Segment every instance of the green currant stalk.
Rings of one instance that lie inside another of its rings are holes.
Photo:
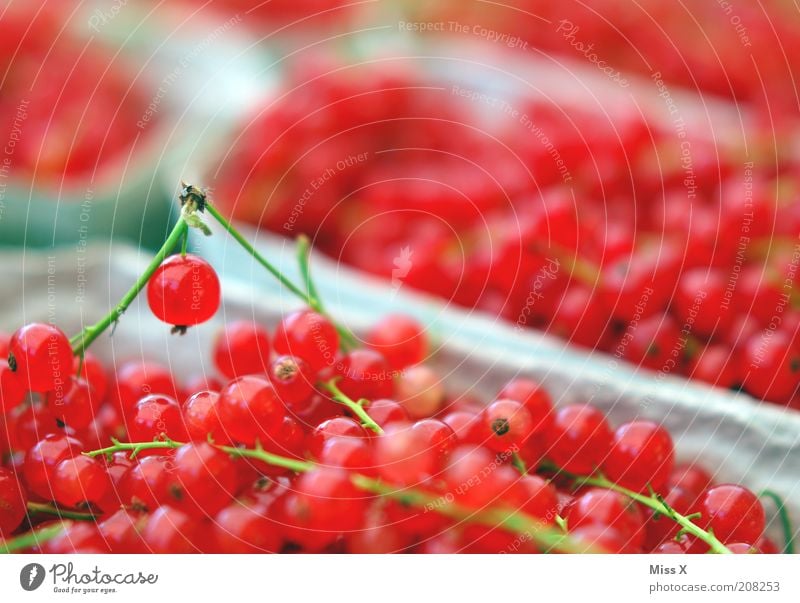
[[[369,402],[365,399],[361,399],[357,401],[353,400],[341,391],[336,384],[342,377],[336,377],[320,385],[331,393],[334,400],[346,406],[355,416],[359,418],[363,426],[378,434],[383,434],[383,430],[369,415],[364,406]]]
[[[32,530],[8,540],[0,540],[0,554],[8,554],[32,548],[53,539],[61,533],[69,524],[69,522],[60,522],[62,523],[47,526],[37,530]]]
[[[113,309],[97,323],[86,327],[69,341],[73,347],[73,353],[77,356],[83,356],[87,348],[104,332],[112,325],[116,323],[146,285],[153,274],[186,234],[189,227],[185,219],[181,216],[164,243],[145,270]]]
[[[352,474],[351,479],[354,485],[361,490],[386,498],[392,499],[408,505],[429,509],[450,518],[483,525],[491,528],[500,527],[533,541],[545,551],[580,552],[602,552],[571,540],[561,529],[545,526],[537,519],[510,509],[495,508],[472,510],[451,502],[442,502],[441,497],[410,488],[399,490],[376,479],[359,474]],[[308,472],[317,466],[313,462],[294,459],[277,455],[267,452],[258,444],[254,449],[241,448],[228,446],[215,446],[221,450],[234,456],[253,458],[274,466],[285,468],[298,473]],[[161,448],[174,449],[185,444],[166,438],[162,440],[150,442],[134,442],[126,443],[112,439],[112,446],[82,453],[90,457],[109,455],[119,451],[129,451],[133,454],[145,449]]]
[[[42,503],[28,502],[27,507],[28,513],[54,515],[62,518],[80,520],[93,520],[97,517],[91,513],[68,510],[64,510],[51,505]]]
[[[679,534],[691,534],[708,545],[711,553],[724,554],[731,554],[731,552],[710,530],[706,531],[691,521],[696,515],[685,516],[679,513],[669,506],[661,496],[654,492],[647,496],[619,485],[601,475],[593,476],[577,476],[564,472],[567,475],[572,477],[579,485],[589,485],[607,489],[620,493],[670,519],[682,527]]]
[[[781,497],[771,490],[765,490],[761,492],[760,497],[768,498],[776,505],[778,516],[784,536],[784,544],[783,553],[788,554],[795,554],[794,537],[794,533],[789,514]]]

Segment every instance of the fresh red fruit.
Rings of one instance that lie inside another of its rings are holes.
[[[94,393],[94,399],[98,402],[104,402],[108,388],[108,379],[105,368],[94,354],[87,350],[83,354],[83,359],[79,356],[75,357],[73,365],[73,373],[78,377],[88,383]]]
[[[404,370],[395,381],[396,399],[406,410],[413,420],[434,416],[441,408],[445,400],[444,386],[439,376],[431,369],[424,365],[417,365]]]
[[[165,323],[179,327],[187,327],[205,322],[215,314],[220,304],[220,283],[215,271],[207,261],[192,254],[177,254],[167,258],[152,275],[147,286],[147,297],[149,306],[154,315]]]
[[[180,405],[171,397],[159,394],[155,394],[144,397],[134,406],[128,426],[130,440],[136,442],[148,442],[159,438],[164,435],[178,442],[186,439],[186,429],[181,412]],[[158,450],[152,451],[142,451],[141,454],[159,454]]]
[[[511,491],[519,477],[515,470],[506,465],[499,464],[494,453],[486,448],[467,445],[463,445],[456,448],[448,458],[442,476],[447,488],[447,492],[457,502],[475,508],[482,508],[490,504],[499,504],[504,496]]]
[[[601,465],[611,448],[613,437],[605,417],[601,411],[589,405],[571,405],[560,409],[555,415],[553,424],[543,433],[546,446],[545,454],[562,469],[575,474],[590,474]]]
[[[54,498],[57,503],[66,507],[76,507],[83,503],[98,503],[102,501],[110,486],[108,476],[102,463],[95,458],[79,455],[61,461],[57,466],[54,473],[53,490]]]
[[[32,323],[22,327],[12,335],[9,345],[9,366],[20,378],[28,390],[42,393],[64,387],[72,373],[73,361],[72,348],[66,335],[55,326],[42,323]]]
[[[209,391],[217,393],[221,391],[223,387],[223,383],[215,377],[203,373],[199,373],[187,378],[183,385],[183,391],[185,394],[180,398],[186,399],[196,392],[205,391]]]
[[[27,498],[23,489],[13,472],[4,467],[0,466],[0,537],[5,538],[9,536],[22,522],[26,515],[27,511],[26,506],[27,502]]]
[[[0,414],[5,414],[16,408],[22,403],[25,398],[26,390],[23,382],[19,374],[11,371],[5,359],[0,358]]]
[[[366,408],[369,415],[379,426],[384,427],[395,422],[409,422],[410,416],[403,406],[391,399],[378,399],[370,401]]]
[[[325,317],[310,310],[302,310],[290,314],[283,318],[276,331],[273,342],[275,351],[280,354],[296,356],[306,361],[314,371],[318,371],[327,366],[333,366],[339,346],[339,336],[333,324]]]
[[[157,554],[184,554],[201,552],[198,544],[202,541],[207,529],[202,523],[181,511],[168,505],[163,505],[155,510],[148,518],[142,531],[143,538],[148,551]]]
[[[344,469],[353,470],[363,474],[372,472],[372,449],[370,440],[364,438],[342,437],[333,436],[326,440],[319,456],[319,464],[323,466],[338,467]]]
[[[92,422],[100,406],[100,401],[94,391],[84,379],[74,377],[69,380],[67,387],[59,390],[49,392],[46,397],[47,406],[54,417],[73,429],[81,430],[89,426]]]
[[[466,411],[454,411],[444,416],[441,420],[452,428],[459,443],[463,444],[466,443],[479,444],[483,443],[485,439],[485,435],[482,428],[483,424],[482,415]]]
[[[794,396],[800,384],[800,349],[792,336],[780,331],[763,331],[754,336],[746,343],[739,372],[745,389],[749,393],[759,398],[782,402],[787,402]]]
[[[314,458],[319,458],[323,448],[328,440],[341,437],[363,439],[368,437],[367,431],[356,421],[347,417],[337,417],[324,421],[316,426],[306,439],[306,447],[310,455]]]
[[[251,374],[265,374],[269,365],[270,351],[270,343],[268,333],[259,325],[253,322],[245,321],[236,321],[226,325],[214,342],[212,352],[215,366],[226,378],[231,379]]]
[[[226,444],[220,422],[218,405],[220,394],[209,391],[198,391],[187,399],[184,403],[182,409],[183,416],[190,439],[197,441],[205,441],[210,437],[218,444]]]
[[[527,409],[522,403],[507,399],[501,399],[493,402],[481,412],[482,434],[485,438],[483,444],[498,453],[511,453],[519,450],[525,442],[533,433],[533,420]]]
[[[266,515],[266,510],[261,507],[234,502],[220,511],[217,515],[212,525],[213,535],[216,546],[215,552],[235,554],[258,553],[276,553],[280,552],[282,541],[279,524]]]
[[[206,442],[193,442],[182,446],[175,452],[166,488],[170,504],[195,517],[212,517],[231,501],[236,492],[238,480],[234,463],[228,454]]]
[[[646,526],[646,549],[652,550],[662,543],[675,537],[680,529],[680,526],[669,518],[648,510]],[[696,495],[678,487],[671,487],[664,497],[664,501],[678,513],[687,516],[692,513]]]
[[[145,552],[143,540],[140,534],[146,521],[146,517],[134,511],[124,509],[120,509],[97,524],[97,528],[102,539],[108,546],[111,552],[117,554],[136,554]]]
[[[84,451],[83,443],[77,439],[66,435],[51,434],[46,436],[26,452],[23,468],[23,474],[25,482],[29,491],[39,497],[46,500],[52,500],[54,496],[55,469],[60,462],[66,459],[74,457]]]
[[[285,410],[274,387],[267,379],[252,375],[238,378],[227,385],[221,392],[218,406],[220,422],[224,433],[233,440],[252,447],[258,439],[266,440],[268,433],[280,425]]]
[[[518,484],[520,495],[521,510],[525,513],[542,521],[546,525],[553,525],[560,510],[560,507],[556,490],[549,482],[537,475],[529,474],[521,477]]]
[[[704,469],[697,464],[677,463],[674,467],[667,484],[672,487],[678,487],[693,495],[695,499],[711,485],[712,479],[710,474]]]
[[[663,492],[671,473],[674,462],[674,447],[669,433],[659,425],[649,421],[634,421],[622,425],[615,431],[612,448],[603,462],[603,471],[610,480],[635,491],[648,492],[648,485],[658,492]]]
[[[382,435],[375,437],[374,465],[382,478],[392,483],[407,485],[417,484],[425,479],[435,471],[439,454],[431,445],[423,430],[413,430],[408,425],[396,423],[389,426]]]
[[[420,432],[423,438],[428,441],[429,445],[435,453],[437,458],[437,463],[442,463],[456,445],[457,441],[455,433],[449,425],[437,419],[423,419],[416,422],[411,426],[411,430]]]
[[[394,373],[385,360],[380,354],[372,350],[364,349],[357,349],[345,355],[340,363],[336,367],[341,377],[337,385],[342,392],[353,400],[366,399],[391,398],[394,393]]]
[[[171,459],[164,456],[147,456],[142,458],[121,478],[119,489],[122,501],[126,505],[130,505],[137,509],[153,511],[163,502],[167,499],[166,488],[168,484],[167,475]]]
[[[160,394],[172,397],[177,397],[177,390],[172,376],[169,370],[160,364],[148,361],[134,361],[125,362],[117,371],[115,382],[110,395],[117,403],[119,407],[126,415],[133,409],[137,402],[147,395]]]
[[[369,347],[380,353],[394,371],[398,371],[421,362],[425,359],[428,349],[428,345],[423,326],[413,318],[403,315],[390,315],[381,320],[370,329],[366,336],[366,342]]]
[[[48,541],[41,547],[44,554],[66,554],[85,553],[90,554],[109,553],[109,547],[102,537],[97,525],[91,522],[79,521],[65,524],[56,537]]]
[[[498,399],[507,399],[514,400],[523,404],[530,414],[533,424],[533,432],[537,434],[541,433],[552,423],[552,412],[553,408],[550,396],[542,386],[533,380],[522,378],[517,378],[506,384],[498,395]]]
[[[730,307],[730,299],[725,297],[729,282],[729,276],[721,269],[693,268],[684,272],[679,279],[675,295],[671,303],[671,310],[681,324],[691,325],[692,333],[707,338],[718,337],[727,332],[733,319],[734,314]]]
[[[314,394],[315,376],[307,363],[298,357],[284,355],[279,357],[273,361],[269,368],[268,376],[284,404],[301,404]]]
[[[621,536],[628,547],[639,551],[644,544],[645,532],[644,515],[636,503],[622,494],[609,490],[597,488],[592,488],[575,499],[567,510],[566,515],[567,524],[571,531],[587,526],[600,526],[613,529]]]
[[[710,488],[702,494],[698,502],[698,511],[702,514],[697,523],[713,530],[716,537],[724,543],[731,542],[741,542],[752,543],[757,541],[762,536],[766,522],[764,509],[756,495],[740,485],[724,484]]]

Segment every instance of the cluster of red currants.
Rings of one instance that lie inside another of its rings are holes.
[[[543,100],[519,101],[512,116],[503,112],[486,125],[459,87],[426,87],[424,76],[358,67],[341,69],[310,61],[300,64],[285,96],[251,122],[217,173],[224,175],[216,187],[237,217],[283,233],[306,232],[320,249],[355,267],[502,317],[518,325],[544,330],[577,344],[605,351],[652,370],[689,375],[725,388],[741,388],[757,398],[795,406],[800,405],[800,344],[796,332],[800,322],[795,277],[800,259],[792,242],[800,231],[800,204],[797,200],[798,165],[761,158],[742,165],[740,154],[688,133],[684,139],[635,115],[604,122],[590,111],[567,110]]]
[[[424,364],[429,350],[423,327],[411,318],[391,315],[368,330],[362,346],[348,349],[328,316],[305,308],[285,316],[272,334],[253,322],[228,323],[212,345],[214,362],[222,381],[204,375],[187,380],[180,389],[168,369],[150,361],[124,364],[110,381],[101,363],[88,353],[74,361],[71,341],[56,327],[38,323],[20,328],[7,342],[8,361],[0,364],[4,415],[3,464],[0,468],[0,533],[4,538],[42,523],[42,510],[76,519],[48,541],[28,545],[44,552],[397,552],[535,552],[542,549],[542,532],[563,534],[572,549],[617,552],[705,552],[717,546],[736,552],[778,552],[765,534],[765,513],[756,495],[739,485],[712,485],[711,476],[697,465],[675,465],[672,439],[662,427],[649,421],[632,421],[612,430],[602,412],[587,404],[554,408],[546,390],[530,379],[514,379],[484,408],[467,396],[449,397],[435,371]],[[194,255],[178,255],[167,258],[148,281],[148,301],[153,314],[167,323],[184,328],[208,320],[220,306],[220,285],[212,267]],[[519,515],[528,519],[524,530],[509,521]]]

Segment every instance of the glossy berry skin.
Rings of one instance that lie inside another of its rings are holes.
[[[87,350],[84,353],[82,361],[80,356],[75,356],[73,364],[73,373],[79,378],[85,381],[91,388],[94,393],[94,398],[98,403],[104,401],[108,388],[108,379],[105,368],[96,356]]]
[[[362,438],[342,437],[332,437],[327,439],[319,455],[319,464],[323,466],[337,467],[356,471],[362,474],[369,474],[374,473],[372,459],[372,448],[370,440]]]
[[[56,468],[54,475],[53,492],[55,500],[59,505],[74,508],[85,502],[90,503],[97,503],[101,502],[110,486],[108,476],[100,460],[82,455],[61,461]]]
[[[632,547],[628,538],[621,534],[616,529],[600,524],[589,524],[570,531],[570,537],[580,546],[582,545],[586,549],[579,552],[586,553],[617,554],[630,554],[639,552],[636,548]]]
[[[711,486],[712,480],[711,475],[703,468],[696,464],[676,463],[668,481],[669,487],[678,487],[693,495],[695,499],[704,491]]]
[[[72,377],[68,383],[68,386],[59,392],[53,391],[46,396],[46,403],[52,415],[69,427],[80,430],[90,426],[100,406],[100,400],[89,385],[84,379]]]
[[[306,362],[298,357],[285,355],[277,358],[270,365],[268,374],[269,378],[282,401],[286,404],[300,405],[309,398],[314,392],[315,376]]]
[[[410,427],[412,431],[420,432],[425,440],[426,439],[436,455],[437,464],[443,462],[456,445],[457,441],[455,433],[451,427],[442,421],[436,419],[431,418],[419,420]]]
[[[9,536],[22,522],[26,515],[26,508],[27,498],[22,487],[15,476],[12,471],[4,467],[0,466],[0,537],[5,538]]]
[[[382,355],[393,371],[399,371],[413,365],[418,364],[424,360],[428,351],[428,343],[422,325],[413,318],[399,314],[385,317],[370,329],[365,339],[368,346]]]
[[[217,515],[212,525],[213,537],[216,545],[215,552],[234,554],[261,553],[279,553],[282,542],[279,524],[271,519],[266,514],[266,509],[260,506],[250,505],[234,502],[220,511]]]
[[[558,410],[551,427],[543,434],[546,446],[545,453],[555,464],[569,472],[577,474],[589,474],[599,467],[608,454],[612,444],[612,434],[605,417],[601,411],[589,405],[571,405]]]
[[[238,484],[237,472],[233,461],[228,454],[206,442],[193,442],[180,447],[175,453],[172,463],[172,469],[168,477],[167,490],[170,504],[195,517],[212,517],[230,502],[235,494]]]
[[[698,511],[703,514],[699,522],[709,528],[713,529],[714,533],[723,543],[732,542],[754,543],[762,536],[766,522],[764,509],[757,497],[752,492],[741,486],[729,484],[723,484],[711,488],[702,494],[698,502]]]
[[[140,532],[143,528],[147,517],[133,510],[120,509],[99,523],[97,527],[102,538],[108,545],[111,552],[117,554],[137,554],[145,552],[144,545]]]
[[[29,491],[39,497],[46,500],[52,500],[54,496],[53,490],[55,479],[55,470],[61,461],[78,455],[84,450],[83,443],[76,438],[65,435],[50,434],[46,436],[34,446],[26,452],[23,468],[23,475],[25,483]]]
[[[119,490],[122,503],[137,509],[153,511],[163,502],[167,500],[168,470],[172,458],[163,456],[146,456],[138,461],[120,480]]]
[[[55,326],[42,323],[31,323],[21,328],[12,335],[9,344],[9,366],[20,378],[28,390],[42,393],[63,387],[71,375],[73,363],[72,348],[66,335]]]
[[[379,353],[368,349],[357,349],[345,355],[336,368],[341,377],[337,385],[341,391],[354,400],[365,399],[391,398],[394,393],[394,373],[385,360]]]
[[[552,415],[553,407],[551,397],[541,385],[531,379],[519,378],[511,381],[505,385],[498,395],[498,399],[509,399],[522,403],[530,414],[533,425],[533,433],[538,434],[547,429],[552,422]]]
[[[245,376],[232,381],[222,390],[218,404],[220,422],[224,433],[232,440],[251,446],[259,439],[266,439],[267,434],[280,425],[285,409],[272,384],[265,378],[254,376]]]
[[[222,432],[218,406],[220,396],[217,392],[205,391],[198,391],[189,397],[183,404],[182,412],[189,438],[195,441],[207,441],[209,435],[215,443],[223,445],[227,443]]]
[[[200,552],[198,545],[202,540],[207,529],[203,524],[182,511],[168,505],[163,505],[154,511],[148,518],[142,531],[142,535],[148,552],[159,554],[187,554]]]
[[[474,508],[481,508],[487,505],[501,501],[503,496],[511,491],[518,480],[518,473],[509,467],[497,464],[496,455],[486,447],[467,445],[463,445],[456,448],[448,457],[442,476],[447,488],[448,493],[452,495],[455,501]]]
[[[147,286],[147,298],[150,309],[158,319],[170,325],[186,327],[203,323],[212,317],[220,306],[220,284],[216,273],[209,263],[201,258],[191,254],[182,255],[177,254],[167,258],[152,275]]]
[[[327,441],[333,438],[349,438],[366,439],[369,435],[363,426],[355,420],[348,417],[336,417],[324,421],[315,427],[306,439],[306,447],[310,455],[314,458],[318,458]]]
[[[445,402],[445,393],[443,384],[439,376],[430,368],[424,365],[409,367],[400,374],[395,383],[396,399],[406,410],[412,419],[420,419],[435,415]]]
[[[482,444],[485,440],[485,435],[482,428],[483,424],[482,415],[466,411],[454,411],[444,416],[441,420],[452,428],[459,443],[463,444],[465,443]]]
[[[557,491],[548,481],[535,474],[529,474],[521,477],[518,483],[518,500],[520,510],[527,514],[540,520],[547,525],[553,525],[559,512],[559,503]]]
[[[172,376],[169,370],[160,364],[154,362],[134,360],[126,362],[118,369],[111,392],[111,396],[126,416],[132,411],[137,402],[147,395],[160,394],[177,398],[177,390]]]
[[[645,537],[645,519],[640,507],[622,494],[609,490],[597,488],[592,488],[575,499],[566,512],[567,525],[571,531],[586,526],[593,525],[614,528],[625,540],[626,544],[634,549],[639,550],[643,546]]]
[[[379,426],[384,427],[394,422],[406,422],[410,421],[410,416],[403,406],[391,399],[377,399],[370,402],[366,407],[369,415]]]
[[[0,358],[0,414],[6,414],[20,405],[25,398],[26,390],[20,375],[10,370],[7,360]]]
[[[663,492],[671,473],[674,463],[674,447],[669,433],[659,425],[649,421],[635,421],[619,426],[614,434],[613,444],[610,452],[603,462],[603,471],[608,478],[620,485],[639,492],[648,492],[648,485],[658,492]]]
[[[382,435],[374,439],[374,464],[381,478],[391,483],[407,485],[417,484],[426,479],[437,469],[439,453],[432,447],[423,430],[413,430],[407,425],[395,423],[389,426]]]
[[[226,325],[224,329],[217,337],[214,343],[212,352],[215,365],[222,375],[229,379],[251,374],[265,374],[269,365],[270,351],[270,342],[268,332],[258,324],[248,321],[236,321]]]
[[[173,398],[163,395],[156,394],[143,397],[134,407],[128,426],[129,434],[131,441],[140,442],[147,442],[159,438],[164,434],[174,440],[179,441],[186,439],[186,431],[180,406]],[[157,449],[143,451],[139,454],[161,454]]]
[[[744,348],[742,363],[739,370],[745,390],[758,398],[782,402],[787,402],[794,396],[800,383],[800,349],[790,335],[781,331],[772,333],[764,332],[750,338]]]
[[[339,336],[334,326],[328,319],[317,313],[310,310],[301,310],[288,315],[280,322],[274,336],[273,345],[276,352],[283,355],[291,355],[299,357],[306,361],[314,371],[318,371],[327,366],[333,366],[339,346]]]
[[[481,433],[485,438],[483,444],[498,453],[504,452],[509,453],[519,450],[528,438],[532,435],[534,426],[532,417],[525,406],[519,402],[507,399],[501,399],[493,402],[479,414],[482,425]]]

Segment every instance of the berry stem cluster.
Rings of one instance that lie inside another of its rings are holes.
[[[38,546],[43,543],[56,537],[69,526],[69,522],[60,522],[60,523],[48,525],[39,529],[29,531],[9,540],[0,540],[0,554],[8,554],[27,550]]]
[[[364,407],[369,402],[364,399],[355,401],[342,392],[336,384],[340,378],[336,377],[323,384],[324,388],[331,393],[334,400],[346,406],[361,422],[364,427],[369,429],[378,434],[382,434],[383,430],[370,416]]]
[[[27,502],[27,509],[29,513],[34,513],[52,515],[62,518],[80,520],[92,520],[96,519],[95,514],[70,510],[64,510],[49,504],[32,502]]]

